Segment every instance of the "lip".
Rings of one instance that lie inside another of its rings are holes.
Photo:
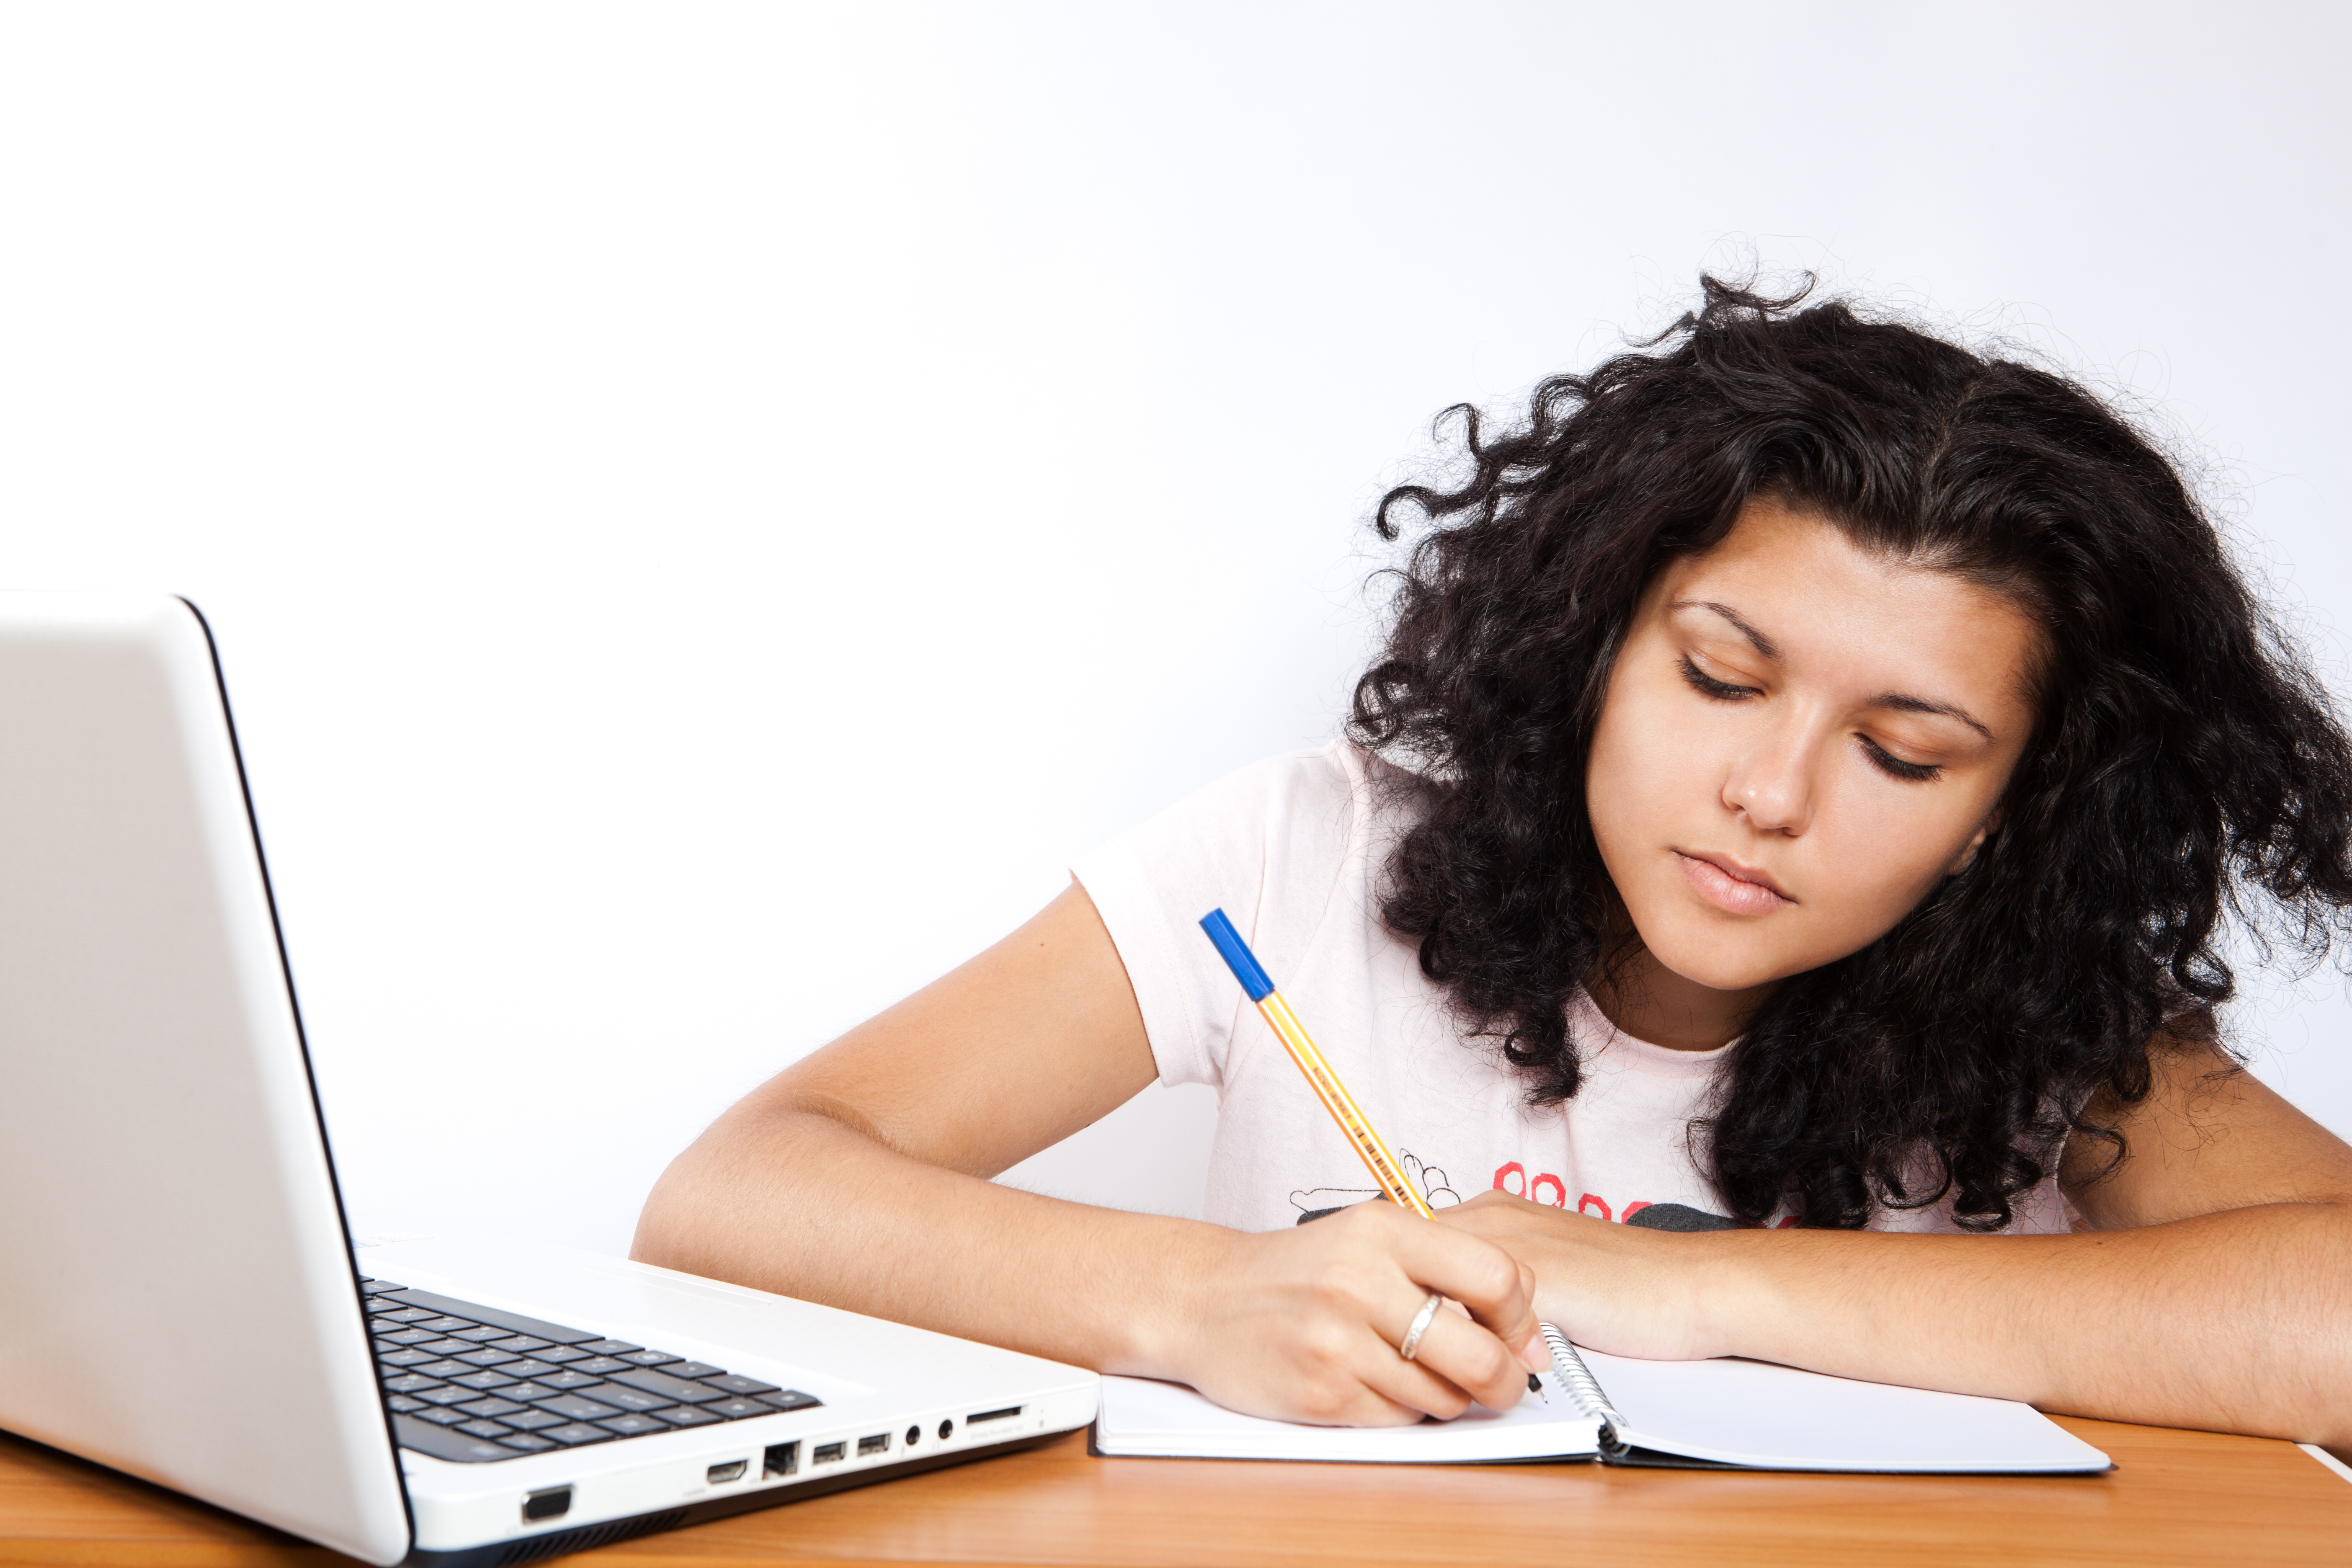
[[[1680,869],[1694,890],[1708,902],[1727,912],[1743,915],[1761,915],[1798,903],[1765,872],[1725,855],[1674,850]]]

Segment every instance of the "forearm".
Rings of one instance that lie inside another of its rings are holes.
[[[907,1157],[843,1123],[814,1112],[772,1113],[723,1121],[675,1162],[647,1200],[632,1252],[639,1259],[1106,1371],[1165,1375],[1182,1280],[1201,1275],[1224,1232],[1200,1223],[1100,1209],[1032,1194]]]
[[[1695,1273],[1700,1334],[1717,1352],[1750,1356],[1839,1374],[2026,1400],[2043,1409],[2121,1420],[2291,1437],[2342,1448],[2352,1441],[2352,1207],[2318,1203],[2270,1205],[2133,1229],[2056,1237],[1983,1237],[1802,1231],[1735,1232],[1673,1238],[1705,1259]]]

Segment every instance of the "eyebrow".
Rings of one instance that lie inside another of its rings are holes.
[[[1957,705],[1932,701],[1901,693],[1885,693],[1873,699],[1870,705],[1878,708],[1946,716],[1956,719],[1979,732],[1989,742],[1996,739],[1990,730]]]
[[[1997,739],[1990,729],[1959,706],[1890,691],[1872,699],[1869,706],[1905,711],[1944,716],[1955,719],[1971,727],[1990,742]],[[1694,607],[1709,611],[1732,624],[1763,657],[1778,661],[1781,656],[1777,645],[1729,606],[1716,601],[1676,601],[1666,606],[1670,611]]]
[[[1713,612],[1726,620],[1745,636],[1757,651],[1768,658],[1778,660],[1781,654],[1774,643],[1730,607],[1717,601],[1675,601],[1667,606],[1670,611],[1686,608],[1699,608]]]

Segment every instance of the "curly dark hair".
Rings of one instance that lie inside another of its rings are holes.
[[[1349,734],[1405,766],[1421,811],[1389,863],[1381,912],[1475,1035],[1498,1040],[1538,1105],[1568,1100],[1581,1079],[1568,1004],[1610,952],[1613,896],[1584,807],[1587,754],[1615,654],[1643,588],[1665,563],[1722,540],[1748,496],[1763,493],[1827,519],[1862,547],[1996,587],[2043,628],[2034,731],[2002,800],[2002,823],[1973,864],[1862,952],[1784,982],[1751,1018],[1693,1143],[1734,1215],[1758,1222],[1791,1205],[1808,1226],[1859,1228],[1879,1205],[1920,1207],[1951,1194],[1960,1224],[1983,1230],[2008,1225],[2015,1198],[2044,1179],[2066,1133],[2122,1142],[2087,1110],[2098,1090],[2132,1104],[2149,1092],[2151,1049],[2168,1018],[2231,996],[2224,915],[2243,911],[2315,963],[2352,907],[2352,746],[2322,687],[2262,611],[2175,467],[2124,418],[2073,381],[1830,302],[1809,306],[1706,278],[1704,308],[1588,374],[1546,379],[1519,426],[1492,437],[1474,407],[1447,409],[1469,467],[1459,485],[1402,484],[1381,500],[1375,524],[1391,541],[1410,511],[1426,527],[1403,564],[1385,650],[1356,687]],[[2166,1038],[2210,1031],[2209,1010],[2175,1023]]]

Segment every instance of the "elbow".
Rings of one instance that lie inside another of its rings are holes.
[[[695,1152],[690,1149],[674,1159],[655,1184],[640,1211],[629,1251],[631,1260],[690,1273],[709,1273],[701,1254],[703,1250],[700,1220],[708,1206],[698,1199]]]

